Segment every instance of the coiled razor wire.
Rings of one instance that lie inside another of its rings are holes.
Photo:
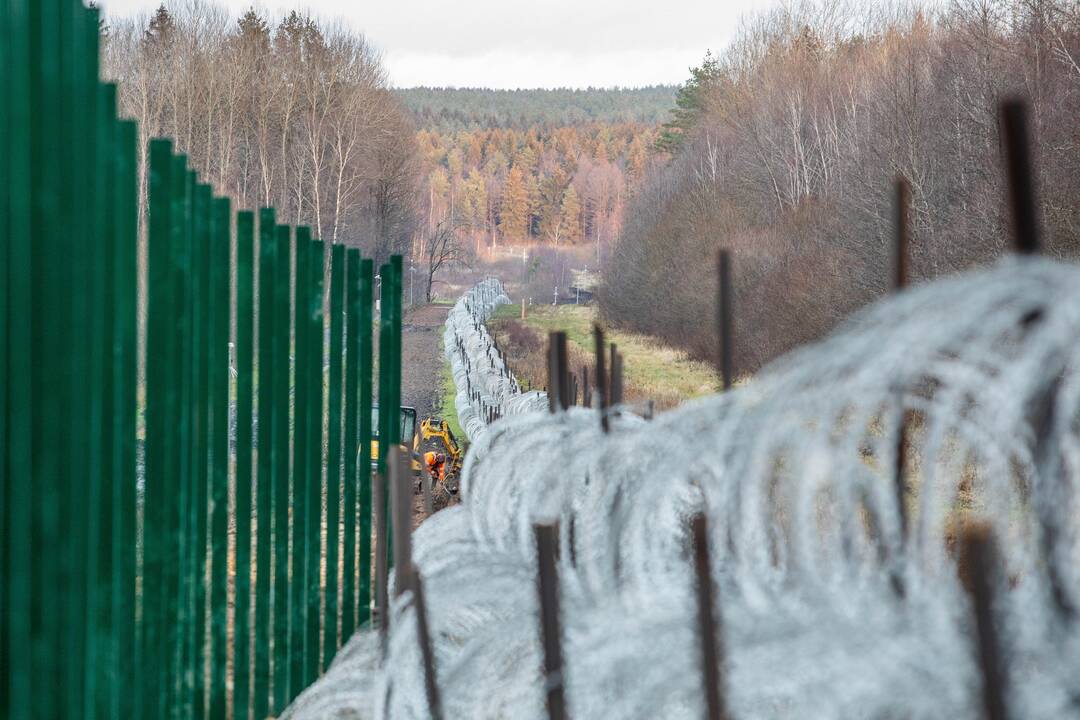
[[[497,278],[486,278],[463,295],[449,312],[444,331],[444,351],[450,364],[456,390],[455,405],[460,425],[472,443],[477,442],[485,432],[489,423],[501,417],[523,414],[547,409],[547,394],[539,391],[521,392],[520,386],[484,324],[499,305],[511,303]]]
[[[999,540],[1005,569],[996,613],[1008,668],[1007,698],[1012,718],[1080,718],[1080,299],[1080,268],[1036,258],[1010,258],[991,268],[920,286],[865,309],[824,341],[780,359],[739,390],[690,402],[649,422],[617,416],[605,435],[594,411],[579,408],[507,418],[478,436],[463,468],[465,502],[429,518],[415,534],[415,560],[424,578],[444,713],[446,718],[545,718],[533,523],[559,520],[565,692],[571,718],[701,718],[704,710],[687,520],[702,510],[707,514],[722,633],[725,702],[733,718],[981,718],[973,622],[951,549],[960,526],[971,517],[990,524]],[[285,717],[427,718],[423,674],[408,592],[395,603],[385,659],[369,629],[360,630],[324,678],[301,696]],[[899,427],[908,416],[907,535],[903,534],[893,481]]]

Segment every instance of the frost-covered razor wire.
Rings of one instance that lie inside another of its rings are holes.
[[[461,297],[449,313],[444,329],[444,349],[451,366],[456,389],[455,404],[460,424],[471,442],[479,440],[490,422],[498,418],[546,409],[548,400],[545,393],[534,391],[522,393],[520,386],[484,324],[499,305],[511,303],[497,278],[487,278],[478,283]]]
[[[569,715],[576,718],[701,718],[704,710],[687,519],[706,512],[724,656],[723,695],[732,718],[980,718],[983,712],[970,602],[960,586],[953,549],[961,527],[973,518],[992,526],[1004,561],[995,611],[1007,670],[1006,696],[1011,718],[1080,718],[1080,281],[1080,268],[1040,259],[1011,258],[992,268],[920,286],[861,311],[825,341],[780,359],[739,390],[690,402],[649,422],[617,416],[605,435],[595,411],[580,408],[503,419],[478,438],[462,472],[463,504],[431,516],[414,535],[414,560],[423,576],[445,718],[545,718],[533,523],[559,521],[564,670]],[[286,717],[428,718],[414,616],[408,592],[394,604],[385,659],[368,629],[359,632],[322,681],[303,693]],[[909,531],[904,535],[893,480],[901,422],[909,428],[905,493]]]

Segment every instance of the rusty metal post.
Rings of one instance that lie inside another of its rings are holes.
[[[558,369],[557,346],[557,333],[553,331],[549,333],[549,341],[547,351],[547,391],[549,403],[549,413],[555,413],[559,403],[559,389],[560,387]]]
[[[1001,115],[1009,198],[1015,251],[1020,254],[1036,254],[1041,250],[1035,197],[1034,176],[1027,117],[1027,104],[1023,100],[1014,99],[1002,102]]]
[[[723,386],[723,390],[728,391],[732,387],[733,375],[733,291],[731,281],[731,255],[728,249],[720,249],[718,259],[718,285],[717,308],[719,331],[719,356],[718,360]]]
[[[967,528],[962,535],[961,567],[968,572],[968,590],[971,596],[976,630],[976,648],[982,681],[982,701],[986,720],[1008,720],[1009,714],[1005,697],[1007,689],[1007,671],[995,620],[995,595],[997,588],[999,561],[994,537],[988,525],[979,524]]]
[[[559,389],[559,405],[564,412],[573,404],[568,359],[567,336],[565,332],[555,332],[557,376]]]
[[[613,406],[621,405],[623,401],[623,356],[617,352],[617,345],[612,342],[611,346],[610,403]]]
[[[597,397],[597,405],[600,415],[602,428],[604,433],[610,432],[609,421],[607,416],[608,396],[606,389],[605,353],[604,348],[604,336],[602,330],[598,324],[594,326],[595,360],[596,365],[595,374],[595,385]]]
[[[385,653],[389,625],[388,606],[388,566],[387,535],[386,531],[387,521],[385,508],[386,504],[383,496],[385,486],[378,472],[373,473],[372,494],[375,534],[374,546],[375,562],[375,614],[379,628],[382,647]]]
[[[538,588],[544,656],[544,682],[548,715],[549,720],[567,720],[565,701],[561,649],[562,640],[560,622],[559,589],[557,567],[558,541],[558,523],[533,525],[538,557]]]
[[[911,187],[909,182],[904,176],[898,176],[895,185],[895,237],[893,263],[893,290],[900,290],[908,286],[911,207]]]
[[[418,569],[414,566],[410,565],[409,589],[413,592],[413,602],[416,615],[418,642],[420,647],[425,676],[425,688],[431,720],[442,720],[441,698],[437,680],[437,674],[429,627],[422,579]]]
[[[391,501],[393,554],[395,579],[395,597],[399,596],[409,588],[411,569],[412,496],[411,485],[400,447],[394,446],[388,449],[387,464]]]
[[[911,191],[909,182],[901,175],[896,181],[895,200],[895,228],[893,270],[893,291],[900,291],[908,285],[908,263],[910,236]],[[903,399],[901,395],[900,400],[900,418],[895,450],[894,487],[902,543],[907,538],[908,522],[905,498],[906,492],[906,459],[909,445],[908,434],[908,416],[903,407]]]
[[[706,720],[722,720],[727,717],[723,702],[721,670],[722,650],[719,638],[719,621],[715,611],[714,588],[711,572],[706,516],[702,513],[695,516],[690,523],[694,548],[699,630],[701,642],[702,676],[706,699]]]

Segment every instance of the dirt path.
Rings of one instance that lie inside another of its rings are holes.
[[[403,319],[402,332],[401,399],[402,405],[416,407],[418,422],[437,413],[440,400],[441,376],[444,359],[441,350],[442,333],[449,310],[448,306],[429,305],[418,307],[408,312]],[[426,516],[421,495],[414,495],[413,520],[414,527],[418,526]]]
[[[408,312],[403,319],[402,332],[401,401],[403,405],[415,407],[417,411],[418,421],[436,414],[439,397],[443,359],[441,352],[441,338],[449,308],[445,306],[429,305],[418,307]]]

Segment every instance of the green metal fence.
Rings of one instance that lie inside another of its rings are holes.
[[[262,718],[277,714],[328,666],[338,648],[372,616],[371,446],[375,267],[357,251],[312,239],[309,228],[279,225],[273,209],[234,212],[228,199],[216,196],[166,138],[151,141],[148,154],[145,337],[138,337],[137,275],[139,199],[135,124],[117,118],[116,87],[98,81],[98,14],[73,0],[0,0],[0,225],[4,239],[0,266],[0,633],[0,718]],[[396,257],[381,268],[379,429],[383,442],[399,442],[401,259]],[[145,364],[145,386],[136,381],[140,360]]]

